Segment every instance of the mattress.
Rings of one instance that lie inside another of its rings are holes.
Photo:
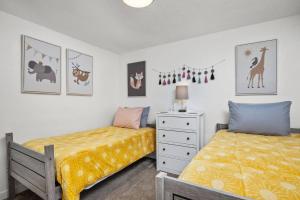
[[[252,199],[265,200],[300,200],[300,139],[299,134],[287,136],[267,136],[239,133],[232,133],[225,130],[220,130],[213,138],[211,142],[198,153],[180,175],[179,179],[195,184],[232,193]]]
[[[155,129],[151,128],[142,128],[137,130],[113,127],[106,127],[97,129],[59,136],[32,140],[23,144],[24,146],[40,153],[44,153],[44,146],[53,144],[54,146],[56,170],[56,177],[62,188],[63,194],[63,199],[68,200],[80,200],[80,193],[84,188],[93,184],[99,180],[116,172],[143,157],[148,154],[153,152],[155,147]]]

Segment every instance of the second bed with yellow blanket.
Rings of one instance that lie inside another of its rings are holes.
[[[108,127],[87,131],[60,136],[33,140],[26,143],[23,145],[26,147],[41,153],[44,151],[44,146],[53,144],[55,149],[55,154],[57,181],[61,184],[63,195],[63,199],[68,200],[78,200],[80,197],[80,192],[88,186],[93,184],[98,180],[114,173],[127,166],[137,160],[154,151],[155,141],[155,129],[149,128],[144,128],[137,130],[112,127]]]
[[[198,154],[185,169],[182,173],[179,178],[185,181],[201,185],[228,192],[253,199],[264,200],[300,200],[300,141],[299,134],[292,136],[266,136],[237,133],[231,133],[224,130],[218,132],[210,143],[205,147]]]

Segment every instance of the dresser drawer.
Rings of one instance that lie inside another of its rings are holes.
[[[197,152],[196,148],[192,148],[180,146],[165,144],[159,143],[158,146],[158,150],[159,156],[164,156],[176,158],[188,160],[190,160],[195,156]]]
[[[197,144],[196,134],[194,133],[181,132],[176,131],[172,131],[158,130],[157,135],[158,133],[158,141],[164,143],[174,143],[186,145],[192,145],[196,146]]]
[[[197,129],[197,118],[187,117],[158,117],[158,128],[165,129],[176,129],[189,130],[196,131]]]
[[[190,161],[184,160],[175,159],[161,156],[158,160],[158,165],[160,170],[170,172],[176,174],[180,174],[186,166]]]

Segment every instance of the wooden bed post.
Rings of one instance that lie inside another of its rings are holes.
[[[163,172],[161,172],[156,176],[155,180],[156,179],[155,183],[156,191],[156,200],[164,200],[164,177],[168,175],[167,174]]]
[[[7,168],[8,174],[8,198],[9,200],[13,200],[15,196],[15,179],[11,176],[10,171],[11,173],[11,153],[10,146],[13,141],[13,133],[6,133],[6,137],[7,153]]]
[[[46,182],[46,186],[47,200],[56,200],[55,183],[55,169],[54,162],[55,164],[54,155],[54,145],[49,145],[44,147],[45,157],[45,168]]]

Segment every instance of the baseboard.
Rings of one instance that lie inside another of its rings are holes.
[[[16,192],[17,194],[22,192],[28,189],[24,186],[18,183],[16,185]],[[0,191],[0,199],[3,200],[8,198],[8,191],[7,189],[3,191]]]

